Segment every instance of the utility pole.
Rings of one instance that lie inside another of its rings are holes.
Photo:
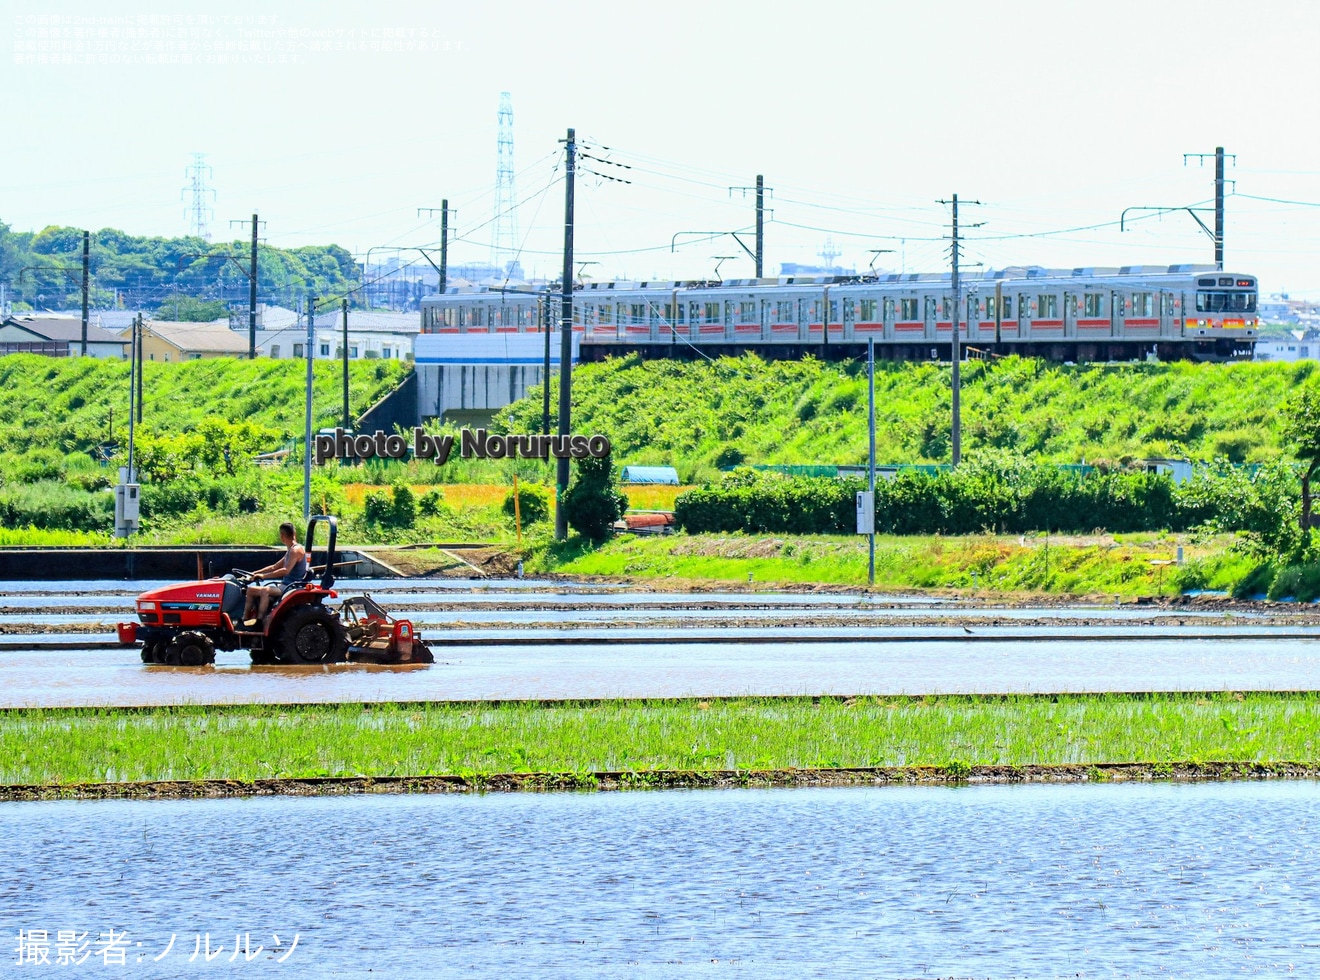
[[[342,362],[343,369],[342,388],[342,401],[343,427],[346,431],[351,428],[349,394],[349,330],[348,326],[349,304],[346,296],[342,301],[343,339]]]
[[[254,211],[251,221],[251,237],[249,283],[249,359],[255,359],[256,353],[256,315],[258,272],[258,215]]]
[[[257,294],[258,278],[258,231],[260,224],[257,213],[253,213],[250,222],[251,230],[250,265],[247,275],[249,279],[249,359],[256,359]],[[231,219],[230,226],[240,224],[247,225],[247,221],[240,219]]]
[[[951,452],[952,466],[956,468],[961,462],[961,448],[960,363],[961,359],[960,342],[960,324],[961,288],[959,274],[960,244],[959,232],[958,195],[953,193],[951,200],[941,200],[937,203],[952,205],[951,289],[953,294],[951,352],[952,367],[951,376],[952,385]],[[980,201],[971,201],[973,205]]]
[[[550,432],[550,395],[551,361],[551,328],[553,321],[549,289],[547,290],[542,317],[544,334],[543,394],[543,404],[542,435],[549,436]]]
[[[1223,263],[1225,200],[1225,156],[1231,157],[1235,164],[1236,154],[1226,154],[1223,146],[1215,147],[1214,153],[1184,153],[1184,166],[1193,157],[1203,164],[1207,157],[1213,156],[1215,163],[1215,221],[1213,239],[1216,269],[1223,271]]]
[[[754,187],[742,186],[729,188],[730,194],[734,191],[742,192],[744,198],[749,191],[754,191],[756,211],[755,226],[755,248],[752,256],[754,261],[756,278],[762,278],[763,274],[764,242],[764,216],[765,210],[764,203],[766,188],[764,184],[764,175],[757,174]],[[742,243],[735,234],[735,239]]]
[[[442,199],[442,207],[441,230],[442,237],[441,246],[441,256],[439,274],[439,293],[443,296],[447,287],[447,257],[448,235],[448,224],[449,208],[447,199]]]
[[[566,161],[565,223],[561,293],[561,325],[559,411],[558,427],[560,437],[566,439],[570,432],[571,416],[571,373],[573,325],[573,244],[574,220],[575,130],[569,127],[565,141]],[[557,480],[555,534],[557,540],[566,540],[568,529],[563,502],[569,479],[569,457],[565,454],[557,459]]]
[[[89,315],[89,243],[90,235],[88,231],[84,229],[82,241],[82,269],[81,292],[81,354],[84,358],[87,354]]]
[[[306,368],[305,419],[303,513],[304,522],[310,520],[310,495],[312,448],[312,419],[313,393],[314,323],[316,300],[308,295],[307,302]]]
[[[137,404],[136,409],[137,423],[141,425],[143,417],[144,362],[144,350],[145,334],[143,316],[140,311],[136,318],[135,326],[137,338],[136,350],[137,372]]]
[[[868,338],[868,420],[869,442],[868,465],[868,490],[870,495],[872,510],[872,523],[869,535],[868,579],[868,585],[874,585],[875,575],[875,536],[874,519],[876,444],[874,365],[874,336]]]

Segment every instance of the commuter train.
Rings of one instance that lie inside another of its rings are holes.
[[[947,273],[836,277],[788,277],[712,282],[588,282],[574,290],[573,325],[583,362],[634,351],[648,357],[686,357],[754,351],[772,359],[803,356],[856,357],[874,340],[878,356],[889,360],[950,359],[953,335],[951,276]],[[963,277],[958,329],[964,357],[1022,354],[1058,361],[1130,360],[1139,358],[1222,360],[1250,358],[1258,333],[1256,276],[1195,265],[1059,269],[1020,266]],[[558,291],[532,287],[458,286],[421,302],[422,334],[519,334],[558,331],[561,303]]]

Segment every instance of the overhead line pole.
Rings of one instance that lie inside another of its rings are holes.
[[[256,353],[256,315],[258,272],[258,214],[254,212],[252,216],[249,283],[249,359],[255,359]]]
[[[342,347],[342,405],[343,427],[346,431],[351,428],[349,392],[349,328],[348,324],[349,308],[349,300],[344,296],[342,303],[343,336]]]
[[[562,439],[569,435],[571,420],[571,385],[573,318],[573,245],[574,221],[575,130],[569,127],[566,137],[566,165],[565,222],[561,298],[561,318],[560,371],[558,431]],[[563,502],[569,479],[569,457],[564,453],[557,461],[555,537],[558,541],[566,540],[568,529]]]
[[[764,239],[764,179],[763,175],[758,174],[756,178],[756,239],[755,278],[760,279],[763,275]]]
[[[306,376],[305,416],[304,465],[303,511],[304,522],[310,520],[310,492],[312,457],[312,421],[313,393],[314,323],[316,300],[309,295],[307,299]]]
[[[82,268],[81,291],[81,356],[87,356],[89,316],[89,246],[90,232],[84,229],[82,241]]]
[[[1213,236],[1215,263],[1217,269],[1222,271],[1224,258],[1225,206],[1225,156],[1230,157],[1236,162],[1236,154],[1226,154],[1223,146],[1215,147],[1214,153],[1184,153],[1184,166],[1189,158],[1195,157],[1203,164],[1206,158],[1213,156],[1215,163],[1215,203],[1214,207],[1215,219]]]
[[[956,468],[961,463],[961,379],[960,375],[961,347],[960,327],[961,287],[959,273],[960,245],[959,231],[958,194],[953,194],[950,200],[942,200],[938,203],[951,205],[952,220],[951,277],[951,288],[953,295],[951,350],[951,385],[952,389],[951,406],[951,465]],[[972,201],[974,205],[980,201]]]

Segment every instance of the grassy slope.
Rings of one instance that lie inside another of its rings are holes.
[[[1278,405],[1311,372],[1314,365],[1185,363],[1054,366],[1015,357],[968,364],[963,375],[964,450],[995,448],[1058,462],[1167,455],[1261,460],[1278,454]],[[749,356],[708,362],[640,361],[629,358],[580,367],[575,373],[574,429],[610,435],[620,463],[677,464],[685,482],[709,477],[714,466],[730,462],[858,464],[865,461],[867,392],[864,363],[827,364],[814,360],[766,363]],[[949,368],[929,363],[877,365],[877,458],[882,462],[948,461]],[[519,431],[534,431],[540,411],[539,390],[505,411],[502,422]]]
[[[1254,566],[1250,558],[1228,550],[1228,539],[1196,540],[1186,535],[1138,534],[1079,538],[1010,537],[877,536],[875,586],[882,589],[971,588],[1001,592],[1035,592],[1118,595],[1174,594],[1192,588],[1227,590]],[[818,583],[865,586],[867,577],[867,541],[862,536],[682,535],[663,537],[620,537],[594,550],[543,548],[528,565],[530,570],[619,578],[658,579],[676,582],[747,582],[749,573],[758,584]],[[1172,560],[1180,543],[1184,546],[1185,567],[1151,564]]]
[[[83,358],[56,359],[16,353],[0,359],[0,442],[12,454],[31,448],[54,448],[65,453],[81,450],[105,438],[112,411],[117,438],[127,434],[129,364],[125,361]],[[280,432],[283,438],[301,437],[304,422],[305,361],[219,358],[176,363],[144,363],[144,426],[156,432],[185,432],[206,416],[238,421],[247,419]],[[359,414],[396,385],[412,367],[405,361],[350,361],[350,407]],[[337,362],[317,362],[314,401],[317,426],[336,423],[341,417],[341,368]]]
[[[186,707],[131,711],[96,709],[11,711],[0,714],[0,784],[65,784],[82,782],[327,776],[738,769],[969,764],[994,765],[1131,762],[1312,762],[1320,757],[1320,698],[1313,694],[1213,695],[874,698],[836,699],[783,698],[694,701],[613,701],[547,706],[533,704],[258,707]]]

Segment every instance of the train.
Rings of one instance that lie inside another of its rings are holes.
[[[863,356],[873,340],[877,356],[888,360],[951,359],[953,348],[953,292],[950,274],[907,273],[866,276],[795,276],[717,281],[586,282],[574,288],[573,327],[580,362],[634,352],[648,358],[714,356],[752,351],[768,358]],[[1185,265],[1057,269],[1018,267],[977,272],[960,280],[958,315],[962,358],[1017,354],[1061,362],[1149,359],[1219,361],[1251,358],[1259,329],[1256,276],[1223,271],[1211,265]],[[556,285],[457,285],[421,302],[422,334],[522,334],[558,331],[562,303]]]

